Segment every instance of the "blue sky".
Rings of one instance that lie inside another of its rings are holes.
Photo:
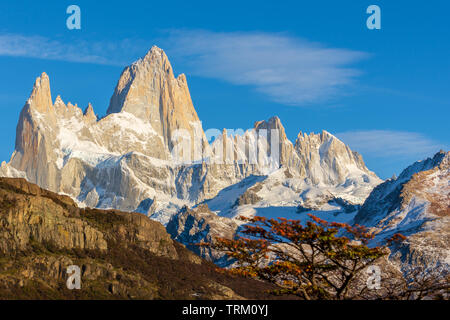
[[[1,113],[0,160],[8,161],[14,149],[15,129],[19,113],[30,93],[35,78],[45,71],[50,76],[53,99],[59,94],[65,102],[71,101],[84,108],[91,101],[97,114],[104,115],[122,68],[145,54],[152,45],[157,45],[166,51],[176,73],[186,73],[194,104],[205,129],[212,128],[250,129],[255,121],[278,115],[285,127],[289,138],[294,141],[299,132],[319,132],[324,129],[336,135],[363,155],[368,167],[384,179],[389,177],[414,161],[430,156],[441,149],[449,150],[450,86],[450,27],[448,20],[450,5],[447,1],[424,2],[420,1],[351,1],[166,1],[43,1],[9,1],[0,3],[0,103]],[[81,30],[67,30],[66,25],[66,9],[71,3],[81,7]],[[369,30],[366,26],[366,9],[371,3],[381,7],[381,30]]]

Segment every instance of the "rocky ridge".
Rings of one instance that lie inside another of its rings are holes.
[[[361,209],[355,217],[354,222],[369,227],[371,232],[375,235],[374,244],[383,243],[395,233],[400,233],[407,237],[406,241],[400,246],[392,247],[392,258],[397,259],[404,268],[419,265],[425,268],[442,268],[450,271],[450,152],[440,151],[434,157],[414,163],[403,171],[398,178],[390,179],[376,187],[367,199]]]
[[[216,272],[214,265],[202,259],[171,238],[162,225],[139,213],[128,213],[115,210],[106,211],[95,209],[79,208],[70,197],[56,194],[17,178],[0,178],[0,298],[7,299],[231,299],[256,298],[263,299],[271,297],[266,291],[270,286],[257,281],[227,276]],[[69,265],[78,265],[81,271],[81,290],[70,290],[66,288],[67,270]]]

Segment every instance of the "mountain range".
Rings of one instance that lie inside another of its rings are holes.
[[[329,132],[313,133],[299,133],[294,143],[287,138],[284,127],[278,117],[258,121],[247,131],[212,129],[204,130],[193,104],[185,75],[176,76],[164,51],[154,46],[145,56],[124,69],[118,81],[105,116],[99,118],[90,104],[83,110],[58,96],[53,101],[48,74],[43,73],[36,79],[30,96],[21,112],[17,126],[15,148],[10,161],[1,165],[0,176],[24,179],[52,192],[69,196],[80,207],[108,209],[142,213],[166,226],[171,236],[202,256],[218,263],[224,262],[224,257],[192,245],[219,235],[233,236],[240,227],[239,217],[257,215],[307,220],[309,212],[327,220],[367,225],[376,236],[372,244],[381,243],[398,230],[407,235],[408,243],[390,254],[403,267],[418,263],[449,266],[449,212],[450,208],[449,153],[441,151],[432,158],[409,166],[398,178],[384,181],[367,168],[361,156]]]

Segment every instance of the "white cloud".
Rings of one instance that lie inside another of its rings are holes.
[[[416,160],[432,156],[441,149],[446,149],[448,147],[419,133],[403,131],[377,130],[370,130],[366,131],[351,131],[334,134],[345,143],[349,145],[351,149],[376,158],[382,158],[394,156],[400,158],[413,158]]]
[[[143,54],[145,46],[141,40],[135,40],[127,39],[115,42],[99,41],[95,42],[81,41],[78,40],[70,41],[55,40],[40,36],[28,36],[17,34],[0,34],[0,56],[7,56],[33,58],[49,60],[53,60],[108,65],[117,65],[121,66],[129,64],[136,54]]]
[[[182,61],[188,68],[189,73],[205,77],[220,79],[239,85],[249,85],[254,87],[259,91],[269,96],[272,100],[289,105],[303,105],[326,100],[342,94],[342,88],[350,84],[361,72],[349,65],[367,56],[365,53],[344,49],[328,48],[320,44],[283,34],[264,33],[260,32],[248,33],[240,32],[224,33],[196,30],[180,31],[169,31],[167,42],[170,55]]]
[[[327,100],[343,93],[342,88],[352,83],[360,71],[349,66],[367,55],[365,53],[343,49],[329,48],[322,45],[283,34],[264,33],[260,32],[246,33],[242,32],[220,33],[198,30],[178,31],[166,32],[157,43],[169,52],[169,58],[179,62],[185,73],[223,80],[239,85],[248,85],[269,96],[272,100],[289,105],[303,105]],[[153,43],[142,39],[127,39],[116,41],[94,41],[63,39],[56,40],[40,36],[29,36],[17,34],[0,34],[0,56],[10,56],[74,62],[124,66],[128,65],[138,57],[144,55]]]

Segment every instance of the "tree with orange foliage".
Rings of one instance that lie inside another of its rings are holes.
[[[232,273],[257,278],[277,284],[280,289],[274,293],[281,294],[294,294],[306,299],[352,299],[354,293],[351,289],[354,282],[366,267],[373,264],[380,258],[388,253],[385,247],[368,248],[367,243],[373,237],[363,226],[352,226],[342,223],[331,223],[310,215],[312,220],[303,225],[299,220],[288,220],[283,218],[273,219],[267,219],[263,217],[243,218],[248,221],[241,232],[244,236],[238,236],[234,239],[217,238],[213,244],[202,244],[226,253],[230,257],[236,260],[235,266],[228,271]]]

